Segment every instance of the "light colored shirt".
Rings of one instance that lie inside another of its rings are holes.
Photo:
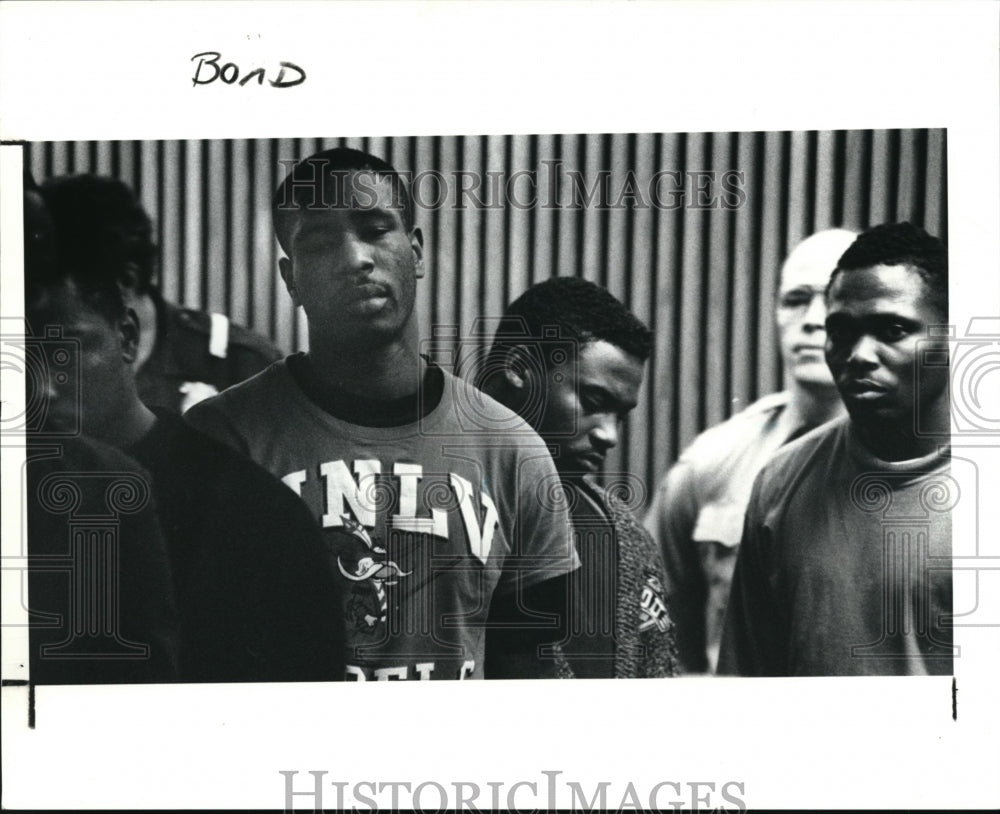
[[[257,376],[193,407],[184,417],[197,428],[233,446],[271,472],[302,498],[320,525],[336,570],[343,578],[347,632],[347,675],[350,680],[443,679],[483,678],[487,616],[494,593],[508,593],[562,575],[578,567],[565,500],[541,499],[547,484],[559,485],[554,464],[542,440],[510,411],[446,372],[441,402],[416,422],[394,427],[365,427],[333,416],[309,398],[290,373],[286,361],[278,361]],[[476,432],[463,407],[475,401],[478,419],[507,431]]]
[[[683,673],[715,672],[721,632],[746,509],[755,477],[796,428],[788,422],[790,394],[785,392],[765,396],[726,421],[700,434],[669,471],[657,490],[645,520],[645,525],[662,549],[667,578],[666,591],[669,609],[677,627],[678,654]]]

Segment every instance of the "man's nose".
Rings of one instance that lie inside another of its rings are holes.
[[[848,364],[868,368],[877,367],[879,363],[878,358],[878,343],[874,338],[868,335],[860,335],[851,348],[851,352],[848,358]]]
[[[592,443],[598,450],[605,451],[617,446],[619,433],[617,416],[609,414],[600,418],[594,425],[591,430],[590,435]]]
[[[813,295],[803,319],[803,329],[810,332],[824,329],[826,313],[824,294],[819,291]]]
[[[346,234],[344,241],[344,252],[348,267],[353,271],[367,271],[374,267],[373,253],[371,244],[354,234]]]

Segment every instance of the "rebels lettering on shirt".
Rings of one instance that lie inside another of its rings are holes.
[[[353,473],[344,460],[327,461],[318,466],[318,477],[324,484],[323,496],[324,506],[321,522],[324,528],[343,526],[342,515],[349,511],[361,525],[372,529],[376,524],[376,504],[379,494],[377,480],[382,474],[381,462],[372,458],[353,461]],[[391,473],[398,483],[397,511],[391,516],[391,527],[403,531],[428,534],[445,539],[449,536],[447,512],[440,508],[430,508],[418,515],[418,493],[424,470],[419,464],[395,462]],[[487,561],[498,520],[495,504],[487,492],[477,492],[468,480],[454,473],[448,473],[448,484],[457,504],[472,553],[483,562]],[[301,497],[303,486],[311,479],[307,470],[299,470],[283,476],[281,480]],[[476,503],[484,510],[483,519],[480,525]]]
[[[354,665],[347,665],[345,669],[345,681],[373,681],[410,680],[431,680],[436,664],[432,662],[424,662],[411,665],[403,665],[391,667],[371,668]],[[470,677],[475,669],[475,660],[465,660],[457,671],[454,677],[461,681]]]

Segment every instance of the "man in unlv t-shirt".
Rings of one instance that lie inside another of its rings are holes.
[[[536,491],[556,470],[545,445],[520,419],[420,355],[415,302],[416,280],[423,275],[423,241],[404,179],[376,156],[338,147],[300,161],[276,191],[273,214],[278,239],[287,256],[280,260],[281,275],[294,302],[306,310],[310,351],[281,360],[252,379],[196,406],[186,416],[193,425],[241,450],[277,476],[304,499],[323,528],[331,560],[344,581],[348,680],[482,678],[488,623],[510,625],[519,635],[504,637],[511,661],[532,665],[531,675],[555,674],[555,666],[538,656],[542,647],[562,637],[559,621],[566,606],[566,573],[577,566],[564,503]]]

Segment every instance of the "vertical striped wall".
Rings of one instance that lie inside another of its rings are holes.
[[[503,305],[534,282],[556,275],[575,275],[604,284],[655,330],[656,346],[641,399],[608,466],[654,482],[697,432],[782,384],[771,310],[781,260],[796,242],[816,230],[836,226],[860,229],[881,222],[908,219],[947,239],[945,132],[940,129],[806,132],[423,137],[403,138],[38,143],[26,147],[26,163],[38,181],[62,173],[95,172],[119,177],[135,188],[158,226],[162,288],[168,298],[186,305],[220,311],[274,339],[287,352],[305,347],[305,326],[279,283],[268,198],[286,170],[281,162],[341,144],[371,151],[417,177],[418,221],[424,232],[428,273],[417,289],[423,335],[445,350],[474,330],[477,318],[500,315]],[[728,196],[721,176],[729,170],[743,175],[730,177]],[[659,177],[655,200],[649,186]],[[525,171],[536,172],[534,188]]]

